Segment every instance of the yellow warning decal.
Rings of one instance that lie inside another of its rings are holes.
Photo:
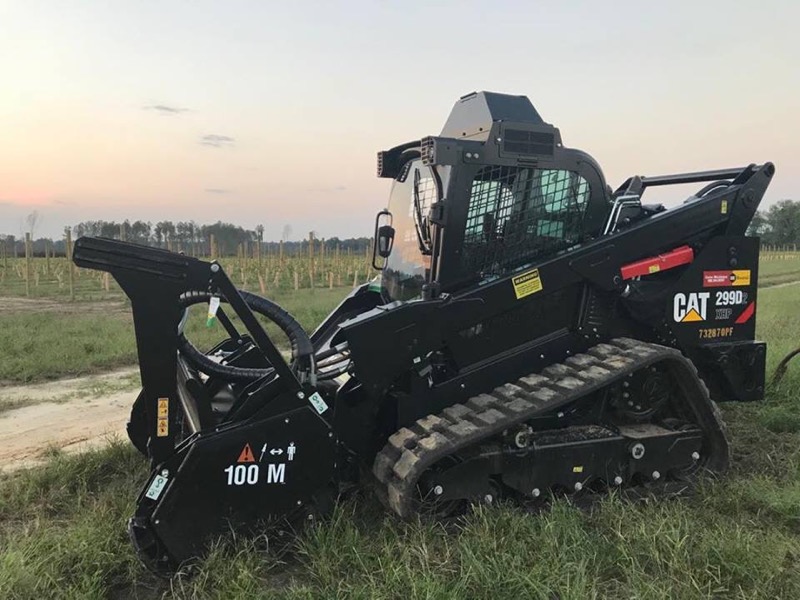
[[[650,274],[655,273],[660,271],[660,265],[656,264],[649,266],[648,271]]]
[[[572,470],[573,470],[573,473],[582,473],[584,468],[583,466],[574,466]]]
[[[515,294],[518,300],[542,290],[543,288],[538,269],[533,269],[532,271],[513,277],[512,282]]]
[[[727,214],[728,210],[728,199],[727,201],[726,199],[721,201],[721,203],[720,210],[721,214]]]
[[[157,437],[167,437],[169,433],[169,398],[158,398],[157,415]]]
[[[733,277],[732,286],[747,286],[751,285],[751,270],[733,270],[732,273]]]

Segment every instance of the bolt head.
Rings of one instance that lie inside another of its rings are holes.
[[[538,498],[541,494],[541,492],[539,488],[534,488],[532,491],[532,495],[534,498]]]
[[[169,475],[169,470],[167,469],[163,469],[161,472],[161,476],[165,478],[167,478]]]
[[[299,399],[301,399],[301,400],[305,398],[305,396],[304,392],[300,391],[298,391],[297,394],[296,394]]]
[[[299,500],[295,503],[299,506],[302,505],[302,501],[300,500]]]
[[[210,269],[212,273],[216,273],[218,272],[220,268],[218,264],[215,263],[211,265]]]
[[[691,456],[694,461],[698,461],[700,457],[700,455],[697,451],[693,452]]]
[[[487,494],[486,496],[485,494],[484,500],[487,504],[491,504],[493,501],[493,497],[491,494]]]
[[[433,489],[434,494],[438,496],[443,494],[443,487],[440,485],[436,485]]]
[[[616,476],[613,481],[616,486],[618,486],[622,484],[623,482],[623,480],[621,476]]]
[[[659,471],[654,471],[652,474],[652,476],[653,480],[657,480],[659,479],[661,475],[660,475]]]
[[[583,489],[583,485],[581,482],[577,482],[574,484],[574,488],[577,493]]]
[[[631,448],[631,455],[634,459],[638,460],[642,458],[645,454],[645,449],[644,445],[640,443],[635,443]]]
[[[527,432],[522,431],[517,433],[514,437],[514,443],[517,448],[522,449],[528,447],[530,442],[529,437]]]

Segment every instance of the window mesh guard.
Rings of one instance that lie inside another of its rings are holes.
[[[581,242],[584,236],[583,222],[590,191],[588,183],[574,171],[492,166],[481,169],[473,180],[465,232],[463,253],[465,269],[483,276],[500,275],[539,256],[553,254]]]

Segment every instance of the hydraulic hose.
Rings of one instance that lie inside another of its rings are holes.
[[[286,335],[290,342],[293,362],[302,359],[308,359],[313,365],[313,345],[308,335],[302,327],[290,314],[275,303],[267,299],[239,289],[239,294],[251,310],[266,317],[276,324]],[[208,374],[218,376],[223,379],[241,381],[251,381],[268,375],[273,369],[244,368],[217,363],[195,347],[186,337],[181,329],[179,333],[179,350],[196,368]],[[184,308],[197,304],[209,302],[213,294],[203,291],[191,291],[183,294],[180,299],[180,305]],[[224,297],[220,296],[221,300],[228,302]]]

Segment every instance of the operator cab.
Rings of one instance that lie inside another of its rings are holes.
[[[440,136],[408,143],[378,154],[378,176],[393,179],[388,211],[393,233],[393,247],[382,265],[382,290],[388,301],[435,297],[442,292],[455,293],[469,286],[483,283],[577,247],[601,234],[610,207],[608,190],[600,167],[592,157],[581,151],[562,147],[559,129],[543,121],[527,97],[481,92],[464,96],[457,102]]]

